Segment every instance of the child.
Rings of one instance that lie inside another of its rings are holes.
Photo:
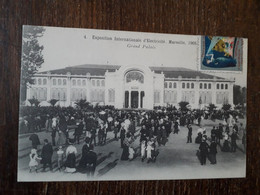
[[[62,163],[63,165],[64,151],[62,150],[62,146],[59,146],[59,148],[57,152],[58,158],[58,167],[59,171],[61,171]]]
[[[129,147],[129,157],[128,157],[130,161],[133,160],[134,156],[135,153],[133,148],[131,147]]]
[[[32,149],[30,155],[29,154],[30,160],[29,165],[30,171],[31,173],[33,168],[34,168],[36,173],[37,173],[37,171],[38,161],[36,160],[40,160],[43,158],[38,157],[36,149]]]
[[[156,149],[154,147],[154,143],[153,139],[150,139],[147,143],[147,149],[146,147],[147,153],[147,157],[148,161],[146,162],[149,163],[152,159],[153,161],[153,156],[152,155],[154,151],[152,150]]]
[[[144,161],[145,157],[146,146],[146,142],[144,139],[141,143],[141,155],[142,163]]]

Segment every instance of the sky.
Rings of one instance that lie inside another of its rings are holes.
[[[116,31],[85,29],[66,28],[46,27],[43,37],[39,38],[39,43],[44,46],[43,54],[44,58],[44,63],[39,71],[44,71],[63,68],[70,66],[85,64],[108,65],[118,65],[122,66],[129,65],[159,66],[170,67],[182,67],[190,69],[197,70],[201,62],[199,57],[200,55],[200,51],[199,44],[194,45],[194,43],[200,43],[200,36],[163,34],[153,33],[130,32],[128,31]],[[243,72],[234,74],[229,72],[230,73],[208,73],[218,76],[224,77],[229,79],[235,77],[236,83],[242,86],[246,86],[246,62],[243,67]],[[115,37],[120,38],[129,38],[142,41],[143,42],[123,41],[114,41]],[[98,37],[103,37],[104,39],[97,40]],[[112,40],[108,40],[106,39],[112,38]],[[146,43],[148,39],[150,42]]]

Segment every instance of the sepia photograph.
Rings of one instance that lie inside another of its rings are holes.
[[[20,101],[19,116],[17,181],[22,182],[59,181],[143,180],[210,179],[208,178],[246,178],[246,122],[247,66],[247,39],[236,37],[166,34],[137,32],[37,26],[23,26],[21,64]]]

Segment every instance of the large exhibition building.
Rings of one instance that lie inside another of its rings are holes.
[[[93,104],[108,105],[112,105],[116,108],[137,108],[152,109],[156,106],[163,106],[172,105],[177,106],[179,102],[184,101],[189,102],[192,108],[201,108],[211,103],[219,107],[226,103],[233,105],[233,90],[234,80],[230,80],[196,71],[184,68],[168,67],[150,67],[139,65],[124,66],[102,65],[78,65],[39,73],[34,75],[35,83],[27,89],[27,99],[36,98],[44,105],[52,99],[58,99],[57,105],[64,106],[73,106],[76,101],[81,99],[85,99]]]

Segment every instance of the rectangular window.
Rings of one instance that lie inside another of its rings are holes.
[[[108,92],[108,98],[109,96],[108,101],[111,102],[115,102],[115,89],[109,89]]]

